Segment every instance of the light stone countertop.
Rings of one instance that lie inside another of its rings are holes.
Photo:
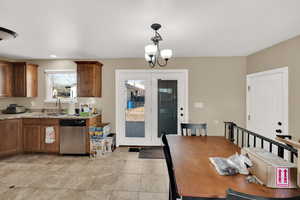
[[[67,114],[63,115],[58,115],[56,116],[46,114],[48,113],[33,112],[31,113],[27,112],[29,113],[15,114],[0,114],[0,120],[14,119],[31,118],[42,118],[59,119],[88,119],[96,117],[100,115],[102,114],[93,114],[89,116],[85,117],[81,116],[69,115]]]

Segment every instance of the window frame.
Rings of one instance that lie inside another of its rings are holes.
[[[47,68],[44,72],[45,80],[45,93],[46,91],[44,102],[47,103],[53,103],[57,102],[57,99],[53,98],[52,97],[52,83],[51,83],[48,75],[50,74],[65,73],[75,73],[76,76],[77,74],[77,73],[76,69],[67,69],[51,70],[47,70]],[[77,97],[75,98],[61,98],[61,102],[67,102],[65,103],[72,102],[77,102]],[[77,80],[77,75],[76,78]]]

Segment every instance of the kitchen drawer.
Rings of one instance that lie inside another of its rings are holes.
[[[23,119],[23,124],[26,125],[39,125],[41,120],[37,118],[25,118],[27,119]]]
[[[59,125],[59,119],[41,119],[40,124],[43,125]]]
[[[99,125],[101,122],[101,116],[96,116],[98,117],[91,118],[89,119],[88,124],[90,126],[99,126]]]

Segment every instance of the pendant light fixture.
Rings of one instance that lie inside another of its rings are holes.
[[[161,36],[158,32],[158,31],[161,27],[161,25],[156,23],[151,25],[151,28],[154,30],[155,34],[151,39],[151,40],[153,43],[146,46],[145,47],[145,58],[146,60],[149,64],[151,68],[153,68],[157,65],[159,65],[161,67],[166,66],[168,61],[172,56],[172,50],[170,49],[165,49],[161,50],[160,47],[159,42],[163,40]]]
[[[0,41],[5,40],[12,39],[10,38],[15,38],[17,37],[17,33],[14,32],[14,31],[1,27],[0,28]]]

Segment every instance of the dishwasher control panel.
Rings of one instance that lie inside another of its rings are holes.
[[[86,126],[86,120],[84,119],[64,119],[60,120],[60,126]]]

